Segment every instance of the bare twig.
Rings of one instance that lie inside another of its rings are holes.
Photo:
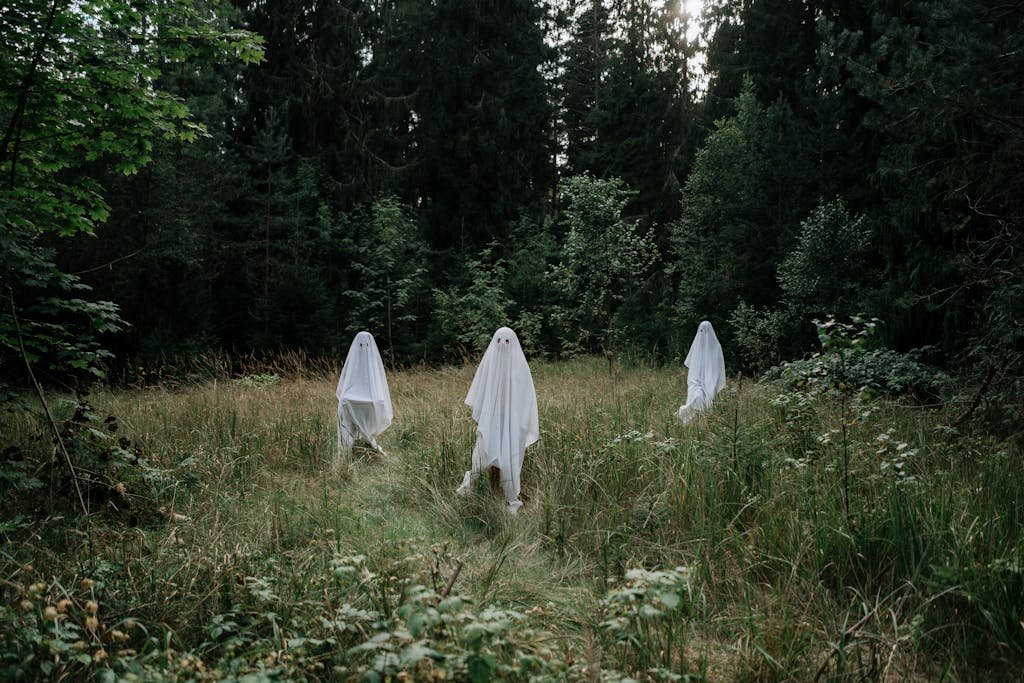
[[[976,393],[970,405],[962,415],[954,421],[953,426],[957,427],[967,420],[980,404],[984,395],[996,374],[996,364],[991,364],[985,378]]]
[[[112,267],[116,263],[129,259],[141,253],[147,249],[147,245],[127,254],[116,258],[106,263],[73,273],[71,274],[76,276],[93,272],[106,268]]]
[[[447,582],[446,586],[439,596],[443,599],[447,597],[450,593],[464,565],[464,561],[459,561],[454,572]]]
[[[77,473],[61,436],[60,431],[51,413],[42,388],[35,376],[24,344],[24,340],[17,311],[12,287],[8,281],[7,287],[10,306],[22,360],[41,404],[56,442],[58,449],[63,455],[67,465],[84,515],[88,516],[88,507],[85,502],[79,482]]]

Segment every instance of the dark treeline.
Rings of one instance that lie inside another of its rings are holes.
[[[160,71],[161,88],[182,98],[206,132],[195,141],[153,139],[152,162],[133,175],[92,167],[111,209],[97,235],[59,243],[58,264],[93,287],[95,298],[115,301],[129,327],[106,342],[120,357],[152,360],[219,347],[238,351],[292,349],[336,354],[358,329],[369,329],[394,362],[452,359],[471,352],[503,323],[517,329],[529,353],[628,352],[670,359],[679,356],[702,318],[715,323],[734,367],[758,369],[813,349],[815,317],[863,314],[882,319],[880,342],[900,351],[924,347],[932,360],[971,368],[979,375],[1019,376],[1022,344],[1024,177],[1024,12],[1019,4],[969,0],[902,2],[716,1],[689,17],[680,2],[496,0],[379,1],[205,0],[203,10],[264,37],[264,61],[247,65],[195,55]],[[688,29],[699,25],[701,39],[687,40]]]

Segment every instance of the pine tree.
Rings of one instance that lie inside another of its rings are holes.
[[[369,92],[364,75],[369,44],[364,32],[370,11],[362,0],[325,0],[314,3],[286,0],[267,2],[237,0],[251,28],[265,37],[266,61],[249,69],[243,85],[248,111],[241,121],[240,142],[244,145],[253,145],[270,108],[277,111],[295,157],[314,159],[336,183],[332,199],[335,208],[344,209],[369,199],[374,185],[373,172],[377,165],[371,142],[378,128],[367,112]]]
[[[551,126],[552,112],[545,81],[539,69],[553,57],[545,42],[540,8],[531,0],[483,3],[472,0],[442,0],[423,9],[417,26],[409,26],[404,42],[403,76],[415,92],[411,105],[414,117],[410,144],[414,149],[408,194],[421,203],[429,242],[435,249],[478,249],[494,239],[502,239],[521,207],[539,204],[553,179]]]

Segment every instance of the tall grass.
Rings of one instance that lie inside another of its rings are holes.
[[[137,443],[159,476],[155,496],[166,517],[133,527],[99,513],[90,526],[37,516],[6,529],[3,596],[13,609],[26,597],[40,610],[86,578],[97,580],[105,634],[127,618],[147,632],[128,641],[140,659],[173,650],[216,677],[261,671],[306,678],[347,678],[368,667],[402,666],[399,659],[361,660],[372,635],[436,609],[407,597],[417,583],[439,594],[457,572],[453,593],[515,612],[501,628],[481,614],[453,617],[443,636],[459,643],[465,675],[514,651],[520,662],[536,657],[555,677],[595,679],[614,671],[640,678],[681,675],[712,680],[873,680],[988,677],[1020,674],[1024,639],[1024,578],[1021,547],[1024,484],[1019,446],[951,428],[946,413],[878,401],[852,407],[750,381],[729,384],[707,416],[684,428],[671,417],[686,393],[684,370],[619,366],[611,375],[602,359],[533,365],[541,418],[541,440],[527,452],[523,473],[523,511],[511,517],[483,480],[467,499],[453,496],[473,450],[474,426],[462,402],[473,368],[415,369],[390,374],[396,421],[380,440],[387,457],[363,453],[334,475],[334,374],[326,370],[250,386],[219,380],[184,388],[103,392],[92,397],[97,409],[120,416],[121,432]],[[40,425],[21,415],[2,418],[6,437],[46,458]],[[476,619],[473,633],[504,633],[502,641],[474,641],[456,626]],[[407,669],[416,678],[435,670],[419,663]],[[106,635],[85,646],[117,649]],[[41,579],[47,590],[35,596],[29,586]],[[673,575],[629,573],[677,569]],[[524,667],[502,675],[526,676]]]

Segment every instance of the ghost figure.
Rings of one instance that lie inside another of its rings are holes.
[[[687,424],[700,412],[711,408],[714,397],[725,385],[725,367],[722,349],[710,322],[704,320],[699,326],[684,363],[688,369],[687,384],[687,399],[685,404],[680,407],[676,415],[683,424]]]
[[[373,336],[367,332],[358,332],[352,343],[342,370],[336,393],[338,400],[338,449],[335,467],[340,467],[343,456],[349,453],[357,440],[362,439],[375,449],[383,453],[375,438],[389,427],[393,418],[393,409],[382,360]]]
[[[501,327],[494,335],[482,359],[465,400],[472,409],[472,416],[477,424],[477,439],[473,453],[471,470],[466,473],[457,493],[461,495],[468,493],[473,480],[479,474],[492,466],[498,470],[501,486],[508,502],[510,512],[516,513],[522,505],[520,499],[520,473],[525,449],[539,439],[539,421],[535,390],[530,370],[516,334],[509,327]]]

